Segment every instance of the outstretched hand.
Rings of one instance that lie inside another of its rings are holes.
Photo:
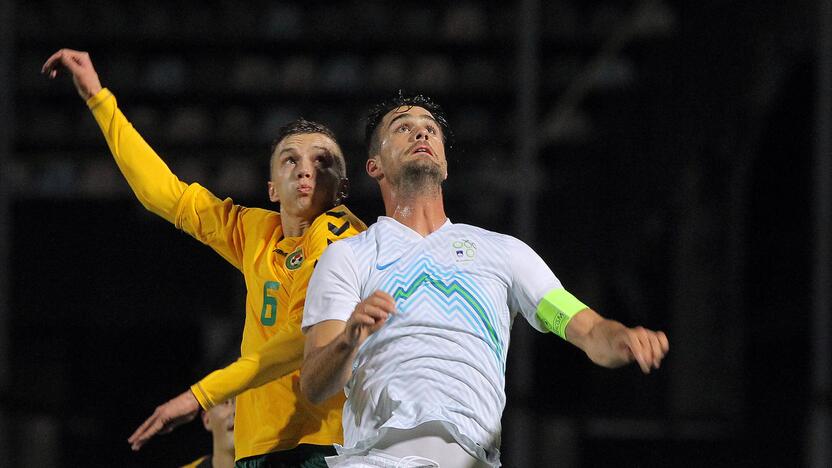
[[[131,445],[132,450],[137,451],[154,436],[158,433],[166,434],[170,432],[176,427],[180,425],[191,421],[198,413],[200,406],[198,402],[190,390],[189,390],[170,400],[157,408],[154,412],[127,440]]]
[[[68,70],[72,76],[75,87],[82,99],[86,100],[99,92],[102,88],[100,81],[88,53],[86,52],[69,49],[61,49],[48,58],[42,67],[41,73],[45,74],[51,79],[55,79],[61,69]]]

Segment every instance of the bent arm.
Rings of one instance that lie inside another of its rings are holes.
[[[311,327],[307,332],[303,363],[301,370],[300,383],[301,392],[313,403],[319,403],[342,391],[352,374],[352,363],[355,357],[359,346],[355,343],[350,343],[345,334],[346,323],[338,320],[327,320]]]
[[[61,49],[48,58],[42,68],[42,72],[51,78],[55,78],[61,72],[70,72],[78,93],[85,101],[102,131],[116,163],[142,205],[150,211],[162,217],[214,249],[238,268],[241,262],[244,226],[238,222],[244,209],[232,203],[230,199],[221,201],[197,184],[188,185],[180,181],[134,128],[119,109],[116,99],[111,92],[102,86],[88,53],[69,49]]]
[[[386,323],[391,314],[395,313],[395,301],[388,293],[378,290],[356,305],[347,322],[339,320],[325,320],[312,325],[307,332],[303,366],[301,370],[301,391],[312,403],[318,403],[334,395],[343,388],[352,376],[352,364],[361,345],[368,337],[382,328]]]
[[[569,321],[566,328],[566,339],[585,352],[591,361],[599,365],[610,368],[620,367],[635,360],[639,365],[644,373],[649,373],[652,368],[658,369],[664,356],[669,350],[669,341],[663,332],[649,330],[642,327],[629,328],[618,322],[604,318],[589,307],[576,313]]]
[[[256,388],[300,369],[303,357],[304,338],[297,323],[289,323],[280,331],[271,337],[253,354],[241,357],[236,361],[225,368],[214,371],[191,387],[191,391],[203,409],[207,410],[250,389]]]
[[[119,168],[142,204],[149,210],[163,217],[169,221],[174,223],[176,206],[187,186],[178,179],[161,159],[142,138],[118,108],[115,98],[110,91],[102,86],[91,59],[87,52],[61,48],[46,60],[41,71],[53,80],[62,71],[67,71],[71,75],[77,92],[86,102],[103,133]]]

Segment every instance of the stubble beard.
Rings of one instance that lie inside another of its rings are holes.
[[[426,163],[422,161],[414,161],[405,164],[402,169],[397,182],[399,196],[404,199],[414,198],[424,196],[437,196],[441,194],[441,185],[444,179],[444,175],[438,165],[434,164]]]

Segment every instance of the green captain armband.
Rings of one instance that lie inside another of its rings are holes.
[[[588,307],[563,288],[558,288],[550,291],[545,295],[538,305],[537,310],[537,315],[544,324],[547,329],[566,340],[565,330],[572,317],[580,311]]]

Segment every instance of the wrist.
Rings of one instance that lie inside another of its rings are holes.
[[[361,343],[361,327],[351,327],[349,323],[337,340],[336,344],[336,348],[339,353],[350,353],[355,349],[359,347]]]
[[[80,93],[82,98],[86,101],[96,95],[103,89],[101,85],[97,85],[97,86],[88,87]]]
[[[180,395],[179,399],[184,406],[188,412],[195,412],[199,410],[201,406],[198,400],[190,388]]]

